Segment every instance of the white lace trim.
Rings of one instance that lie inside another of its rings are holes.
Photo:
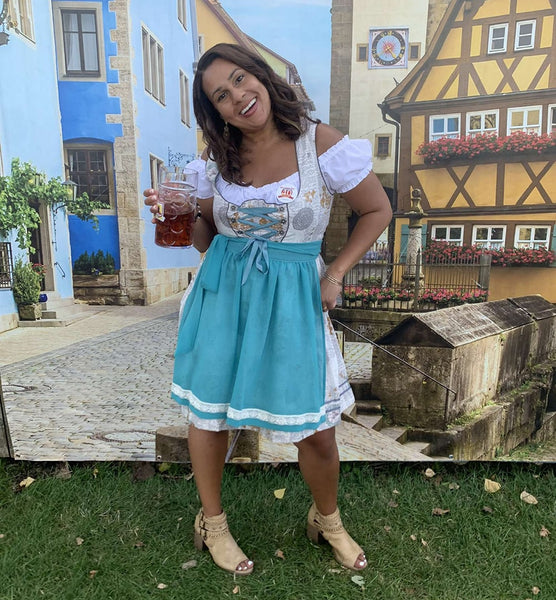
[[[284,415],[276,414],[263,410],[254,408],[240,409],[235,409],[226,403],[220,403],[216,404],[203,402],[198,398],[189,390],[184,389],[173,382],[171,389],[173,393],[180,398],[188,401],[190,406],[197,411],[212,414],[225,413],[231,419],[238,421],[250,419],[255,419],[272,425],[285,426],[291,426],[315,423],[318,423],[326,413],[326,405],[323,405],[318,412],[314,412],[290,415]]]

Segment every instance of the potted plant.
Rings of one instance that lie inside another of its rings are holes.
[[[36,320],[41,318],[41,308],[39,304],[39,299],[41,288],[41,269],[37,269],[30,263],[18,258],[16,261],[13,274],[13,293],[14,299],[18,307],[19,315],[21,320]]]

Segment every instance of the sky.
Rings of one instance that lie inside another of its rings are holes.
[[[329,121],[329,104],[331,40],[331,0],[220,0],[222,6],[244,32],[291,62],[296,66],[308,95],[315,102],[316,110],[313,115],[325,122]]]

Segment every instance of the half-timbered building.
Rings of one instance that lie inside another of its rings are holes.
[[[384,100],[385,112],[401,124],[398,210],[396,216],[396,249],[402,252],[408,220],[404,215],[411,207],[411,191],[420,188],[428,240],[444,240],[454,244],[473,244],[488,248],[538,247],[555,248],[556,186],[556,0],[454,0],[450,5],[426,53],[416,67]]]

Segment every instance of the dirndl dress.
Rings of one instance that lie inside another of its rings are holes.
[[[354,401],[345,366],[328,313],[323,313],[320,298],[320,280],[324,267],[320,252],[322,239],[328,222],[334,192],[353,188],[371,171],[370,148],[356,140],[343,139],[318,158],[315,143],[316,123],[308,123],[306,132],[295,142],[299,172],[281,181],[258,188],[240,186],[223,181],[214,162],[195,164],[214,197],[213,210],[217,231],[194,280],[186,292],[181,310],[171,392],[189,422],[201,429],[216,431],[235,429],[255,429],[274,442],[297,442],[317,431],[336,426],[342,414]],[[332,171],[341,171],[343,189],[330,189],[331,179],[321,167],[328,162]]]

